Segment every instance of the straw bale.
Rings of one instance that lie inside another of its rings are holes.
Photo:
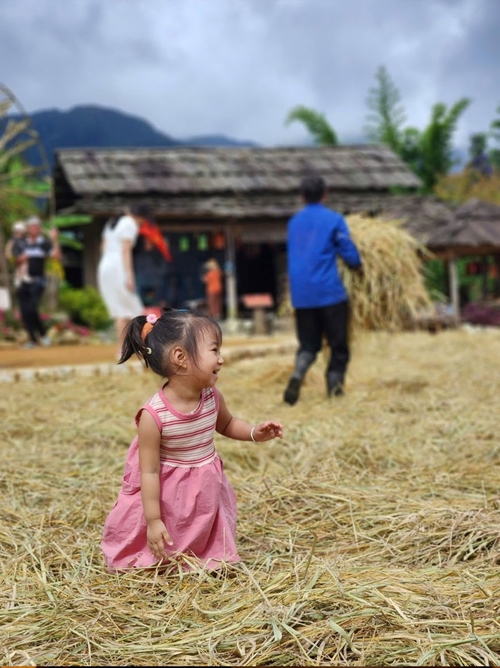
[[[158,384],[151,373],[22,381],[5,386],[0,401],[2,425],[0,487],[0,659],[4,665],[494,665],[500,664],[500,622],[497,603],[500,595],[500,449],[498,442],[500,382],[500,332],[453,330],[434,336],[422,332],[397,334],[368,333],[356,340],[344,398],[328,402],[324,397],[322,360],[311,369],[298,404],[292,408],[281,403],[281,393],[292,364],[291,354],[233,361],[222,372],[219,384],[232,411],[252,421],[273,416],[285,423],[284,440],[258,445],[217,438],[217,445],[237,494],[239,506],[238,542],[243,563],[222,569],[219,575],[194,568],[193,572],[151,570],[112,576],[105,571],[99,545],[103,522],[118,493],[126,450],[134,432],[133,413]]]
[[[428,254],[425,250],[401,225],[400,221],[390,221],[353,215],[347,217],[350,233],[362,257],[363,267],[362,273],[349,270],[340,259],[338,263],[339,271],[349,296],[351,305],[351,323],[352,333],[362,330],[378,330],[397,331],[407,328],[417,313],[430,307],[431,302],[424,283],[421,257]],[[279,313],[288,316],[292,311],[288,287],[285,298]]]

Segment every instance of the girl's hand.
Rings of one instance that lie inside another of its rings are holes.
[[[126,281],[126,289],[131,292],[134,293],[136,290],[135,286],[135,282],[133,278],[129,277]]]
[[[253,437],[256,442],[264,442],[272,439],[277,437],[282,438],[283,432],[283,428],[282,424],[277,422],[272,421],[268,421],[256,425],[253,429]]]
[[[161,519],[155,520],[148,523],[147,532],[147,541],[149,549],[154,556],[159,559],[167,557],[165,546],[165,542],[171,546],[173,542],[164,524]]]

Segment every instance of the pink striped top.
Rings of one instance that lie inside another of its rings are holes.
[[[168,401],[162,389],[150,398],[137,414],[136,419],[136,425],[143,410],[147,410],[155,421],[161,433],[160,450],[160,461],[162,465],[188,468],[201,466],[212,462],[216,456],[214,444],[214,436],[219,407],[218,391],[214,388],[207,388],[202,391],[200,402],[192,412],[185,414],[176,411]]]

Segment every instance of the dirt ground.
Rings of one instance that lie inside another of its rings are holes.
[[[115,357],[116,346],[112,344],[103,344],[101,345],[65,345],[25,349],[18,347],[12,347],[0,349],[0,369],[41,367],[74,364],[84,364],[108,362],[114,361]]]
[[[95,364],[115,361],[116,346],[113,342],[108,344],[95,344],[57,345],[46,347],[39,347],[32,349],[24,349],[18,346],[11,346],[0,349],[0,369],[25,368],[43,367],[76,364]],[[256,345],[279,341],[278,337],[237,336],[224,338],[224,348],[242,345]]]

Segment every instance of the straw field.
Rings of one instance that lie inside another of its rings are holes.
[[[500,445],[498,435],[500,406],[500,332],[454,330],[434,336],[426,333],[367,333],[356,340],[344,399],[324,399],[323,358],[311,369],[298,404],[292,408],[281,402],[283,388],[294,361],[290,354],[228,363],[219,382],[231,411],[252,421],[273,417],[285,423],[284,440],[258,445],[216,439],[239,502],[238,540],[243,563],[223,570],[218,577],[199,569],[189,573],[150,571],[111,576],[104,570],[99,544],[103,522],[117,496],[127,447],[134,433],[133,414],[158,384],[150,373],[11,383],[0,386],[1,441],[0,608],[0,664],[9,665],[500,665]]]

